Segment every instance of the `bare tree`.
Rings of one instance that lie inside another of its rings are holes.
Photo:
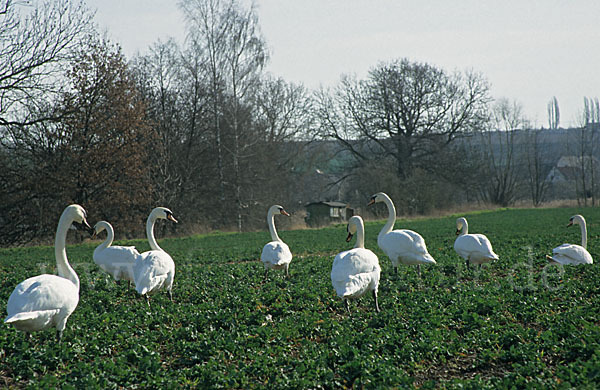
[[[265,43],[259,28],[256,11],[252,5],[248,10],[236,7],[230,10],[231,30],[227,36],[227,45],[225,53],[225,59],[226,89],[230,104],[224,106],[225,119],[230,127],[233,142],[229,151],[232,157],[233,173],[233,184],[237,209],[237,225],[238,231],[242,231],[244,209],[248,206],[243,198],[243,187],[241,170],[242,160],[253,157],[252,148],[259,138],[252,131],[252,117],[249,113],[248,109],[254,99],[254,94],[260,84],[260,73],[268,57]]]
[[[209,80],[211,105],[212,128],[215,134],[216,162],[219,181],[218,193],[221,202],[225,202],[225,177],[224,154],[221,123],[222,115],[222,98],[225,86],[225,77],[223,73],[225,68],[225,54],[227,42],[227,36],[230,32],[232,20],[228,19],[237,5],[237,0],[180,0],[179,5],[187,20],[188,39],[195,50],[204,52],[207,58],[205,65]]]
[[[0,7],[0,128],[12,125],[28,125],[56,118],[57,112],[50,112],[42,108],[60,92],[62,83],[56,81],[63,76],[67,64],[74,50],[81,44],[80,40],[92,29],[92,14],[86,8],[83,2],[76,3],[68,0],[25,2],[10,0],[2,0]],[[27,12],[21,12],[25,7]]]
[[[78,56],[73,58],[67,74],[65,90],[54,104],[45,108],[63,118],[58,122],[42,121],[24,126],[10,125],[8,129],[3,150],[12,158],[1,175],[5,177],[19,189],[19,194],[0,194],[12,203],[12,208],[5,202],[0,207],[0,214],[17,218],[19,229],[0,227],[0,235],[5,243],[37,237],[45,238],[52,234],[55,217],[66,204],[75,202],[84,205],[93,213],[98,213],[95,218],[108,218],[122,231],[141,231],[141,222],[152,202],[152,186],[149,180],[149,162],[147,157],[155,139],[153,130],[146,121],[145,109],[129,73],[123,56],[118,48],[92,38]]]
[[[554,130],[559,128],[560,120],[560,113],[559,108],[558,101],[556,97],[553,97],[548,103],[548,120],[549,128]]]
[[[254,5],[246,8],[237,0],[181,0],[180,5],[188,20],[188,39],[206,54],[205,65],[210,87],[212,127],[215,134],[215,141],[217,173],[219,183],[220,205],[225,204],[231,194],[236,207],[235,224],[240,231],[243,226],[244,211],[249,206],[244,197],[242,167],[245,161],[253,156],[253,147],[260,139],[252,122],[252,108],[255,101],[254,95],[260,84],[261,71],[268,57],[265,43],[260,32],[257,15]],[[230,213],[223,209],[222,218],[224,222]]]
[[[498,205],[507,206],[513,203],[517,197],[519,182],[519,158],[516,146],[516,138],[519,130],[529,127],[522,113],[522,106],[515,101],[511,102],[507,98],[502,98],[495,103],[491,112],[490,127],[483,133],[484,151],[484,159],[487,163],[486,167],[485,182],[481,182],[482,196],[488,201]]]
[[[352,77],[344,77],[332,97],[325,96],[322,91],[318,96],[320,102],[319,113],[322,128],[326,136],[337,139],[361,161],[373,154],[379,158],[390,156],[395,160],[397,173],[400,178],[407,178],[414,168],[428,169],[432,157],[452,142],[459,134],[479,130],[485,121],[486,106],[489,101],[487,82],[478,74],[471,72],[448,74],[442,70],[424,63],[412,63],[405,59],[381,64],[370,70],[367,80],[357,80]]]
[[[526,130],[526,147],[523,151],[527,164],[528,173],[527,178],[532,202],[535,207],[539,206],[544,200],[550,185],[547,176],[550,170],[548,152],[543,143],[544,134],[545,130],[530,128]]]
[[[584,97],[584,106],[580,121],[580,127],[576,130],[577,134],[576,152],[578,165],[577,173],[578,179],[576,181],[577,197],[579,202],[586,206],[589,197],[593,207],[596,202],[597,184],[598,180],[597,175],[597,160],[595,156],[597,149],[597,133],[600,126],[600,103],[598,98],[592,98]]]

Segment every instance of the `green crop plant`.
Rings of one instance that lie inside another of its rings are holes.
[[[456,216],[396,221],[396,228],[407,228],[421,233],[438,265],[423,268],[420,279],[415,267],[401,266],[396,276],[389,260],[377,246],[377,235],[384,221],[366,222],[366,246],[378,255],[382,270],[379,292],[380,314],[373,311],[369,296],[353,302],[350,316],[332,288],[329,275],[335,254],[354,245],[346,242],[345,226],[278,232],[294,253],[289,279],[275,272],[265,281],[259,253],[269,238],[267,231],[241,234],[219,233],[160,241],[176,262],[173,304],[165,293],[154,296],[151,309],[131,288],[117,284],[91,262],[95,242],[67,246],[69,259],[81,280],[80,303],[68,322],[61,345],[54,342],[54,332],[35,332],[30,339],[7,325],[0,326],[0,387],[90,388],[163,388],[186,387],[223,388],[466,388],[600,388],[600,269],[597,263],[589,266],[551,267],[543,257],[564,242],[580,243],[579,229],[565,228],[570,216],[581,212],[588,221],[588,251],[600,262],[600,208],[564,209],[509,209],[467,214],[471,231],[486,234],[501,260],[468,270],[453,249]],[[0,249],[0,301],[4,305],[15,286],[25,278],[45,272],[56,272],[52,246]],[[140,252],[148,249],[146,240],[117,243],[137,246]]]

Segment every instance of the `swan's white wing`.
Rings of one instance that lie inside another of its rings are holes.
[[[279,241],[273,241],[266,244],[263,248],[261,256],[261,261],[267,265],[281,266],[290,263],[292,259],[292,254],[287,244],[283,242]]]
[[[103,249],[97,248],[94,252],[93,258],[95,263],[102,269],[114,277],[117,281],[122,279],[125,280],[134,281],[133,267],[140,255],[136,248],[132,246],[111,246]]]
[[[577,264],[592,264],[593,260],[591,255],[586,249],[579,245],[571,244],[564,244],[553,249],[553,254],[552,259],[558,263],[565,265],[570,264],[576,265]]]
[[[137,292],[142,295],[156,291],[160,289],[164,286],[168,288],[173,279],[175,270],[175,265],[170,255],[164,251],[158,250],[154,250],[142,253],[134,265],[134,280]]]
[[[455,240],[454,247],[455,251],[462,257],[465,259],[471,259],[473,262],[478,263],[493,260],[497,260],[499,257],[493,250],[489,240],[484,234],[465,234],[460,236]]]
[[[332,284],[338,296],[355,298],[363,295],[366,291],[371,290],[377,291],[380,274],[380,269],[377,257],[372,251],[361,248],[355,248],[351,250],[342,252],[335,257],[333,264],[331,274]]]
[[[58,276],[45,274],[30,278],[17,285],[9,298],[7,305],[7,314],[6,323],[12,323],[19,329],[29,331],[41,330],[54,325],[66,319],[76,309],[79,298],[79,292],[76,286],[69,280]]]
[[[388,256],[392,261],[395,266],[399,261],[405,264],[419,264],[423,263],[436,264],[436,262],[427,250],[425,242],[421,235],[411,230],[394,230],[386,234],[381,234],[378,238],[378,243],[380,247]]]

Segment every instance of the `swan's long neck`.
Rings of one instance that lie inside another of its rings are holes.
[[[149,243],[150,246],[152,250],[157,250],[162,251],[155,238],[153,230],[156,219],[156,217],[151,214],[148,218],[147,221],[146,228],[146,232]]]
[[[73,221],[64,215],[61,217],[57,228],[55,242],[55,255],[57,266],[58,275],[71,281],[79,290],[80,284],[79,279],[73,268],[70,265],[67,258],[66,249],[66,239],[67,233]]]
[[[275,227],[274,218],[274,214],[270,209],[267,216],[267,221],[272,240],[275,241],[281,241],[280,237],[278,235]]]
[[[585,220],[581,220],[580,222],[582,239],[582,243],[581,245],[582,247],[587,249],[587,229]]]
[[[356,242],[354,248],[364,248],[364,226],[361,222],[356,224],[357,229],[356,236]]]
[[[99,244],[98,249],[105,249],[112,245],[114,238],[114,231],[111,225],[107,224],[106,223],[105,228],[105,229],[107,233],[107,237],[104,242],[100,245]]]
[[[460,235],[463,235],[468,234],[468,222],[465,220],[462,221],[462,226]]]
[[[393,203],[389,197],[385,196],[384,198],[384,202],[387,206],[389,214],[388,219],[386,223],[380,232],[379,235],[384,235],[388,233],[393,229],[396,219],[396,210]]]

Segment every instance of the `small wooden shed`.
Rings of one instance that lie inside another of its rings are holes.
[[[353,216],[354,212],[346,203],[335,201],[321,201],[307,204],[305,207],[307,214],[305,219],[307,224],[312,227],[327,225],[333,223],[341,223],[346,222],[349,218]]]

